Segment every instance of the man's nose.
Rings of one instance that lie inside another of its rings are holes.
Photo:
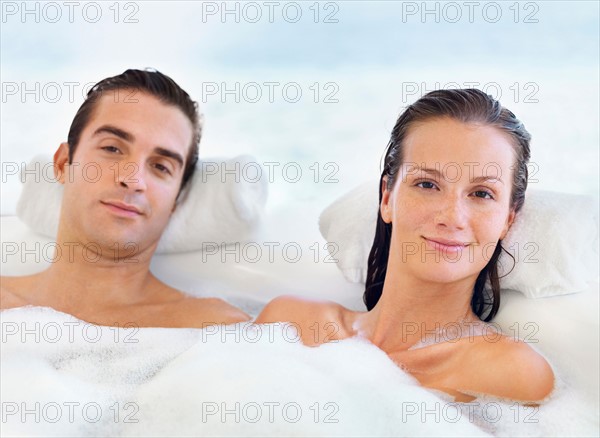
[[[119,171],[116,182],[123,188],[135,191],[142,191],[146,190],[146,173],[142,162],[129,161],[119,166]]]

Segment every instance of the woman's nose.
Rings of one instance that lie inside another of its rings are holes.
[[[466,209],[467,208],[463,201],[457,196],[447,196],[440,204],[436,216],[436,225],[452,229],[464,229],[466,225],[468,216]]]

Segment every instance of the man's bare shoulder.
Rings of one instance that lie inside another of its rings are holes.
[[[220,324],[232,324],[251,320],[250,316],[236,307],[217,297],[196,297],[168,285],[152,276],[154,284],[153,291],[148,297],[149,301],[144,306],[148,311],[155,324],[161,324],[165,327],[176,327],[199,328]]]
[[[219,298],[214,297],[206,298],[201,298],[186,296],[172,304],[174,314],[178,315],[178,323],[185,327],[202,328],[210,325],[231,324],[247,321],[251,319],[249,315],[236,307]]]
[[[27,298],[27,291],[30,289],[36,275],[32,275],[28,276],[0,276],[0,310],[21,307],[30,304],[30,302]]]

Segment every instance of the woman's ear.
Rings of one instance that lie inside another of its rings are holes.
[[[504,240],[505,237],[513,223],[516,215],[515,209],[511,209],[509,214],[504,228],[501,235],[500,240]]]
[[[392,222],[392,213],[391,215],[392,207],[391,203],[392,201],[391,190],[388,189],[388,177],[387,175],[382,178],[381,185],[380,189],[382,194],[380,207],[380,211],[383,221],[388,224]]]
[[[57,181],[64,185],[65,179],[65,168],[68,163],[69,155],[69,147],[68,143],[64,142],[59,146],[54,155],[53,161],[54,175]]]

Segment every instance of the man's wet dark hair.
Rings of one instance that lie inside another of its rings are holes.
[[[68,133],[69,155],[69,164],[72,164],[74,155],[82,132],[91,119],[98,100],[105,92],[119,90],[130,90],[143,92],[155,97],[165,104],[179,108],[190,120],[193,130],[193,137],[187,156],[179,192],[184,188],[194,173],[198,159],[199,146],[202,130],[202,124],[197,102],[193,101],[188,94],[174,81],[169,77],[155,70],[143,70],[129,69],[119,75],[104,79],[94,85],[88,93],[86,99],[77,112],[73,120]]]

